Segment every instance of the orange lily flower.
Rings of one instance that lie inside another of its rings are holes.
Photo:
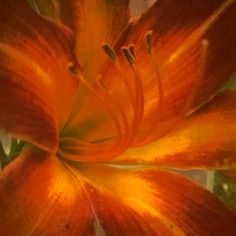
[[[236,91],[221,90],[236,68],[236,2],[232,0],[159,0],[138,19],[129,21],[128,0],[104,0],[34,1],[34,11],[25,0],[0,0],[0,131],[27,142],[17,157],[5,166],[0,176],[0,234],[5,236],[32,235],[162,235],[217,235],[236,236],[236,215],[212,194],[182,176],[169,171],[173,169],[234,169],[236,165],[236,116],[235,111]],[[127,163],[130,168],[119,168]]]

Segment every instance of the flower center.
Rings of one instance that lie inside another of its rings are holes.
[[[69,159],[83,161],[101,161],[108,160],[115,157],[125,151],[131,144],[143,120],[144,108],[144,93],[143,84],[139,70],[136,64],[136,58],[134,45],[123,46],[121,50],[123,57],[127,63],[131,72],[131,78],[127,76],[121,64],[120,59],[112,48],[106,42],[102,46],[105,53],[112,62],[119,76],[120,82],[125,90],[124,93],[131,108],[132,119],[127,113],[123,104],[116,99],[116,95],[117,91],[110,89],[104,82],[100,76],[97,77],[94,83],[86,79],[76,65],[70,64],[68,68],[70,72],[74,74],[88,91],[101,103],[115,126],[116,134],[106,142],[99,143],[89,142],[76,137],[62,137],[60,143],[58,153],[58,155]],[[159,96],[159,107],[162,108],[163,96],[161,75],[152,53],[151,37],[152,31],[149,31],[145,36],[146,47],[156,78],[156,84]]]
[[[132,111],[129,115],[128,116],[127,111],[121,102],[117,101],[116,96],[117,90],[109,88],[102,78],[98,76],[95,81],[92,82],[86,79],[80,70],[73,64],[70,65],[68,69],[76,76],[83,85],[105,109],[110,118],[113,122],[117,133],[105,141],[90,142],[74,136],[72,137],[62,137],[59,146],[58,155],[64,158],[75,161],[97,162],[101,162],[109,160],[119,155],[127,149],[132,143],[143,121],[144,115],[144,96],[143,81],[140,72],[136,63],[136,58],[134,45],[123,46],[121,50],[123,57],[127,63],[132,74],[131,79],[125,72],[120,59],[112,48],[106,43],[102,45],[102,47],[105,53],[111,60],[119,75],[119,84],[121,82],[125,91],[124,93],[127,98]],[[163,81],[159,66],[156,61],[153,52],[151,39],[152,31],[148,31],[145,36],[146,49],[152,70],[155,76],[155,85],[158,96],[158,106],[156,109],[160,117],[163,109],[164,99],[162,81]],[[184,115],[191,105],[199,83],[204,74],[205,68],[208,44],[208,40],[201,40],[201,51],[199,71],[198,75],[193,84],[193,88],[179,117],[180,118]],[[158,126],[158,122],[154,122],[150,127],[150,134],[152,130]],[[139,144],[146,143],[149,137],[145,137]],[[134,115],[130,118],[130,114]],[[69,118],[68,125],[71,119]]]

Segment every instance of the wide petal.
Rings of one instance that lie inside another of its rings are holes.
[[[92,0],[82,0],[80,1],[72,0],[68,2],[72,3],[73,18],[73,25],[75,33],[76,43],[76,54],[78,59],[81,63],[84,69],[84,74],[90,78],[92,78],[97,75],[99,69],[104,59],[104,54],[102,48],[102,44],[105,42],[112,44],[114,43],[121,32],[126,25],[128,21],[129,13],[128,8],[129,4],[129,0],[113,0],[109,1],[103,0],[96,1]]]
[[[2,0],[0,11],[0,30],[1,30],[0,43],[0,131],[8,133],[19,138],[28,140],[46,149],[55,149],[57,145],[58,127],[63,125],[67,116],[73,101],[73,97],[76,90],[77,82],[68,70],[68,66],[74,59],[72,48],[72,37],[70,32],[66,28],[43,19],[32,10],[25,1]]]
[[[93,217],[89,207],[89,203],[81,188],[80,184],[65,170],[63,166],[58,160],[56,156],[51,156],[39,150],[28,150],[23,153],[14,161],[4,169],[0,176],[0,194],[1,198],[0,211],[0,235],[12,236],[15,235],[19,236],[32,235],[56,235],[60,236],[69,235],[77,235],[86,236],[93,235]]]
[[[93,208],[105,235],[189,235],[234,235],[236,232],[236,218],[216,197],[179,175],[164,171],[155,169],[131,170],[118,169],[111,167],[100,165],[80,166],[79,172],[85,178],[84,187],[91,200]]]
[[[170,168],[188,168],[192,169],[199,168],[228,169],[236,168],[236,111],[235,107],[236,97],[236,91],[226,91],[219,94],[209,103],[191,115],[180,122],[174,130],[159,140],[142,147],[130,149],[122,155],[113,160],[114,163],[136,164],[138,163],[164,166]]]
[[[235,215],[219,200],[211,194],[183,177],[168,172],[155,169],[129,170],[119,169],[102,165],[80,165],[76,168],[67,163],[59,161],[56,156],[51,156],[40,151],[28,150],[5,168],[0,177],[0,196],[1,200],[0,211],[0,234],[5,235],[76,235],[87,236],[100,234],[105,235],[132,235],[136,236],[143,235],[158,235],[162,236],[169,235],[216,235],[232,236],[236,233],[235,223]]]

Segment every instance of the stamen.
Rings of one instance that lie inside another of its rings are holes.
[[[157,111],[156,111],[158,114],[157,119],[160,119],[161,117],[162,110],[164,97],[163,86],[162,82],[162,78],[159,67],[158,66],[153,54],[152,46],[152,42],[151,37],[152,37],[153,31],[152,32],[151,30],[146,33],[144,38],[146,46],[146,48],[150,58],[151,64],[153,68],[155,76],[158,93],[159,97]],[[145,137],[145,138],[139,141],[139,142],[135,144],[138,145],[144,144],[150,140],[150,137]],[[149,129],[151,131],[155,129],[157,128],[158,120],[156,120],[156,122],[151,125]],[[151,133],[153,132],[149,132]]]
[[[153,31],[152,30],[148,31],[145,35],[145,41],[147,50],[149,54],[151,54],[152,46],[151,37],[153,33]]]
[[[106,109],[108,113],[112,119],[115,125],[117,133],[115,142],[113,145],[113,147],[119,145],[122,139],[122,128],[120,123],[114,111],[114,107],[112,106],[111,105],[109,100],[102,94],[91,85],[83,76],[81,72],[77,69],[76,70],[72,64],[71,66],[67,68],[72,70],[73,73],[88,90],[97,97],[99,101],[103,104]],[[101,149],[99,154],[97,154],[97,159],[95,160],[99,160],[99,158],[104,158],[104,155],[108,155],[109,154],[106,149],[103,153]],[[89,150],[90,150],[90,148],[86,149]]]
[[[115,106],[121,115],[122,120],[124,125],[123,125],[124,127],[124,131],[123,138],[124,140],[126,136],[129,132],[129,127],[128,120],[125,114],[125,112],[121,105],[118,103],[120,102],[114,101],[115,97],[112,91],[108,89],[101,79],[99,79],[98,82],[101,87],[105,90],[109,100],[111,101],[113,100]]]
[[[134,116],[134,120],[132,125],[130,137],[129,142],[132,140],[137,130],[141,123],[144,111],[144,97],[142,83],[140,76],[140,74],[135,65],[135,58],[133,57],[134,53],[131,53],[128,47],[122,47],[121,50],[124,57],[127,61],[131,67],[132,70],[134,74],[135,82],[135,87],[136,103],[136,107]]]
[[[76,159],[76,155],[84,155],[86,156],[86,160],[93,160],[95,157],[98,162],[102,157],[102,160],[112,158],[112,156],[116,156],[122,152],[127,146],[130,140],[131,140],[130,136],[134,133],[130,131],[127,118],[123,109],[119,104],[115,104],[116,109],[117,108],[121,115],[124,126],[124,132],[123,134],[122,129],[115,115],[109,106],[106,106],[108,109],[109,114],[113,116],[114,117],[112,117],[118,129],[118,133],[116,137],[117,141],[115,143],[112,148],[104,150],[105,149],[99,149],[100,153],[98,155],[98,150],[91,148],[91,146],[87,148],[85,144],[85,146],[80,144],[77,148],[71,149],[71,151],[78,153],[74,156],[71,152],[71,154],[68,153],[66,156],[71,159]],[[111,102],[112,91],[109,93],[100,94],[98,90],[97,92],[84,78],[77,75],[77,76],[84,85],[92,92],[98,96],[104,99],[102,99],[104,103],[107,101]],[[107,92],[108,90],[101,80],[101,78],[100,77],[97,81],[106,91]],[[62,154],[65,158],[65,152],[62,150],[60,150],[61,156]],[[116,60],[114,65],[118,65]],[[93,154],[93,150],[94,150],[94,156]],[[106,97],[103,96],[105,95]],[[135,115],[134,118],[135,120]]]
[[[114,58],[113,62],[117,68],[120,74],[124,84],[126,88],[132,103],[133,111],[134,109],[134,114],[131,126],[129,127],[126,122],[127,120],[125,113],[122,107],[117,104],[116,105],[120,112],[122,116],[123,121],[126,127],[122,146],[120,148],[122,151],[131,142],[142,120],[143,113],[144,107],[144,102],[142,84],[139,73],[135,66],[135,57],[134,44],[133,46],[132,44],[127,47],[122,47],[121,50],[124,57],[128,63],[131,67],[134,74],[135,90],[135,100],[133,97],[131,89],[128,81],[126,77],[125,77],[120,65],[118,58]],[[105,47],[108,55],[112,54],[109,52],[114,52],[110,47]],[[103,47],[104,49],[104,45],[108,45],[104,43]]]
[[[132,66],[132,68],[134,72],[135,77],[135,81],[136,85],[135,84],[136,90],[136,97],[138,109],[139,113],[138,111],[137,124],[137,128],[134,130],[136,131],[140,125],[143,117],[144,109],[144,98],[142,82],[140,75],[140,73],[134,63]]]
[[[125,47],[122,47],[121,50],[124,57],[130,65],[133,65],[135,61],[135,59],[133,55],[130,51],[129,48]]]
[[[115,61],[117,57],[115,52],[114,51],[108,43],[104,43],[102,46],[102,47],[104,51],[113,62]]]
[[[118,134],[117,137],[121,138],[121,127],[119,122],[116,117],[116,116],[113,112],[111,107],[109,101],[105,100],[103,95],[102,95],[90,85],[88,81],[86,81],[84,77],[80,74],[78,74],[78,77],[79,79],[87,88],[89,90],[103,103],[106,108],[108,112],[112,118],[116,126]]]
[[[132,56],[135,58],[135,55],[134,44],[130,44],[128,47],[128,49]]]
[[[66,158],[75,160],[77,159],[89,161],[96,159],[96,161],[103,161],[117,155],[125,150],[125,149],[133,139],[143,119],[144,107],[144,96],[141,77],[136,65],[135,64],[135,54],[134,45],[130,45],[127,47],[121,47],[122,54],[130,66],[133,72],[134,78],[131,82],[134,83],[134,96],[128,80],[125,73],[123,73],[119,60],[114,50],[105,42],[102,47],[107,56],[110,58],[118,70],[124,84],[133,107],[133,118],[130,125],[124,109],[116,99],[112,91],[104,83],[100,75],[97,76],[96,81],[99,86],[98,88],[94,87],[90,82],[86,80],[76,66],[72,64],[68,66],[69,71],[71,71],[90,92],[95,95],[104,106],[114,122],[117,132],[116,136],[112,137],[106,141],[101,143],[92,143],[88,141],[78,139],[68,143],[70,144],[63,144],[65,140],[60,143],[64,149],[59,148],[58,154]],[[151,31],[146,36],[147,40],[148,50],[151,55]],[[112,146],[110,141],[113,141]]]
[[[201,40],[200,58],[199,65],[198,74],[195,80],[193,81],[192,90],[190,93],[190,95],[187,100],[182,110],[176,118],[175,121],[168,130],[165,131],[166,134],[169,130],[170,130],[179,122],[181,118],[187,115],[192,112],[190,109],[193,103],[194,99],[199,87],[201,81],[205,75],[207,62],[208,49],[209,45],[209,41],[205,39]],[[150,138],[144,141],[148,142],[151,141],[152,138],[150,137]]]
[[[152,50],[152,44],[151,37],[153,33],[151,30],[147,32],[145,36],[145,41],[147,48],[147,50],[150,56],[151,63],[155,73],[157,85],[159,97],[159,109],[158,107],[159,113],[162,109],[163,101],[163,89],[162,78],[159,67],[158,66],[154,57]],[[160,113],[159,116],[160,118]]]
[[[138,114],[137,105],[136,107],[136,102],[132,94],[132,91],[127,78],[125,75],[125,73],[123,71],[119,61],[118,58],[114,61],[114,64],[116,67],[124,84],[131,102],[133,108],[134,114],[131,127],[128,129],[124,136],[124,142],[122,147],[120,148],[123,149],[129,144],[129,143],[131,139],[132,134],[131,130],[133,129],[132,127],[134,127],[134,123],[136,122],[136,118]],[[128,54],[132,54],[127,57],[134,57],[135,53],[134,52],[134,47],[133,45],[129,45],[129,49],[128,50],[130,49],[131,51],[125,53]],[[120,106],[120,110],[124,110],[121,108]],[[134,60],[134,58],[130,59],[133,60]],[[121,112],[124,113],[124,112],[125,111]]]

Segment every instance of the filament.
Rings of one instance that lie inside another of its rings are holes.
[[[153,54],[152,46],[152,42],[151,37],[153,33],[151,30],[147,32],[144,38],[145,40],[146,47],[149,57],[152,67],[154,72],[156,85],[157,91],[158,97],[159,95],[158,102],[157,112],[158,114],[158,118],[159,120],[160,119],[162,114],[164,97],[162,80],[163,80],[161,75],[160,70],[157,64]],[[135,146],[144,144],[144,143],[148,142],[150,137],[145,137],[145,138],[135,143]],[[157,127],[156,123],[158,123],[158,120],[156,122],[151,125],[149,129],[151,132],[148,133],[152,133],[152,130]]]

